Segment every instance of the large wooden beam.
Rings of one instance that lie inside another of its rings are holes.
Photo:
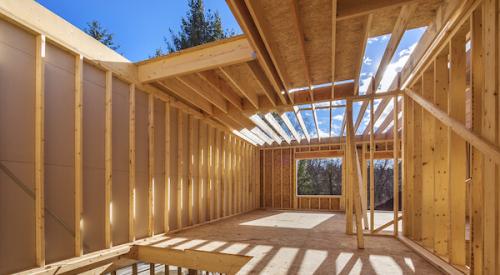
[[[229,65],[247,62],[255,59],[255,53],[245,36],[238,36],[233,38],[218,41],[192,48],[182,51],[142,62],[137,64],[138,68],[138,77],[140,82],[150,82],[172,77],[206,70]]]
[[[183,250],[140,245],[132,247],[128,257],[144,262],[153,263],[157,263],[183,267],[183,268],[228,274],[236,274],[252,257],[240,255],[227,254],[218,252],[211,252],[187,249]]]
[[[343,20],[350,19],[354,17],[360,16],[379,11],[384,9],[393,8],[404,5],[414,2],[419,2],[414,0],[380,0],[376,1],[364,0],[338,0],[337,16],[337,20]]]

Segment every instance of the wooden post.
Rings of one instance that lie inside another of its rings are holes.
[[[155,180],[154,176],[155,170],[155,157],[154,159],[155,151],[155,141],[154,143],[155,136],[154,113],[154,98],[153,94],[149,94],[148,97],[148,235],[153,237],[154,233],[154,198],[154,190]]]
[[[185,164],[184,159],[184,124],[185,126],[184,118],[184,114],[182,110],[178,109],[177,123],[178,139],[178,153],[177,157],[178,167],[177,196],[177,229],[183,228],[183,219],[184,207],[186,207],[183,200],[184,196],[183,192],[185,191],[183,185],[184,183],[183,168]]]
[[[364,211],[363,217],[366,218],[364,224],[364,229],[368,230],[369,228],[369,223],[367,217],[366,209],[367,203],[367,191],[368,180],[367,165],[366,158],[367,144],[363,142],[362,147],[361,165],[362,181],[362,189],[363,187],[361,194],[363,194],[362,198],[362,203],[365,207],[364,208],[365,213]]]
[[[450,181],[450,221],[451,226],[450,235],[450,263],[461,266],[465,266],[465,215],[466,193],[465,183],[466,177],[465,166],[466,168],[466,145],[465,140],[450,129],[449,128],[448,133],[449,142],[448,147],[449,173]],[[450,55],[450,88],[448,96],[448,114],[453,118],[465,124],[465,101],[466,79],[466,55],[465,51],[466,35],[466,30],[465,28],[456,34],[450,41],[449,47]]]
[[[111,232],[112,220],[111,222],[112,212],[112,204],[111,200],[112,196],[112,87],[113,75],[111,71],[106,71],[105,101],[105,247],[109,249],[112,245]]]
[[[488,141],[498,146],[500,128],[498,124],[499,112],[499,71],[499,62],[500,54],[498,50],[499,44],[499,34],[500,28],[498,25],[499,17],[498,12],[500,7],[497,1],[490,0],[483,2],[483,23],[484,35],[483,39],[484,59],[484,87],[482,111],[482,136]],[[500,189],[498,185],[499,180],[498,164],[494,163],[492,158],[483,154],[483,168],[482,172],[483,186],[483,264],[483,274],[498,274],[500,271],[500,262],[498,250],[499,233],[498,218],[498,211],[500,202],[498,193]]]
[[[135,194],[136,172],[136,166],[135,127],[135,85],[131,84],[129,87],[129,232],[129,242],[135,241]]]
[[[422,127],[421,137],[422,147],[422,159],[421,157],[422,174],[422,242],[425,247],[433,249],[434,241],[434,175],[434,152],[435,148],[434,131],[434,119],[432,115],[424,109],[421,109]],[[434,74],[433,67],[432,67],[422,73],[422,88],[421,93],[424,98],[432,102],[434,95]]]
[[[362,221],[362,205],[360,191],[358,182],[361,181],[360,176],[359,169],[358,171],[359,164],[356,147],[354,139],[354,133],[352,117],[352,101],[348,100],[346,110],[346,120],[348,147],[348,157],[350,161],[349,164],[350,180],[351,186],[353,193],[354,206],[356,219],[356,226],[357,240],[358,248],[364,248],[364,243]]]
[[[207,188],[208,194],[207,199],[208,197],[209,220],[213,220],[215,217],[215,192],[214,187],[215,189],[214,178],[214,156],[215,152],[214,147],[214,128],[209,126],[208,127],[208,147],[207,151],[208,155],[208,190]]]
[[[374,100],[370,98],[370,125],[369,123],[370,131],[370,230],[372,231],[375,229],[374,224],[374,209],[375,205],[374,200],[375,199],[374,192],[375,185],[374,168],[374,154],[375,150],[374,135]]]
[[[413,139],[412,137],[414,143],[413,148],[413,192],[414,196],[413,201],[413,222],[412,226],[413,230],[413,240],[420,241],[422,237],[422,176],[421,172],[422,170],[422,145],[421,138],[422,128],[421,119],[422,113],[422,109],[419,104],[414,102],[413,107],[413,116],[414,120],[413,135]],[[415,85],[414,90],[421,92],[421,81]]]
[[[164,228],[165,232],[170,232],[170,222],[171,200],[170,196],[172,185],[171,181],[170,162],[170,152],[171,148],[170,139],[171,130],[170,123],[171,125],[170,118],[170,103],[166,101],[165,106],[165,165],[165,182],[164,199],[165,203],[164,218]],[[165,266],[165,269],[168,270],[168,266]]]
[[[394,120],[393,131],[393,156],[394,154],[393,161],[393,185],[394,191],[393,206],[394,218],[393,220],[394,236],[398,236],[399,228],[399,168],[399,133],[398,116],[399,112],[398,107],[398,95],[393,98],[394,105],[393,120]]]
[[[193,225],[194,217],[193,218],[194,213],[195,203],[194,203],[197,199],[195,196],[194,186],[196,182],[201,183],[202,178],[200,174],[197,180],[194,179],[194,173],[195,165],[194,160],[195,148],[194,144],[195,140],[194,131],[194,117],[190,115],[188,123],[188,129],[189,146],[188,150],[189,152],[188,157],[189,155],[188,164],[188,194],[189,198],[188,209],[188,225]],[[202,160],[198,158],[198,162],[201,168],[201,165]],[[200,192],[200,184],[197,191]],[[202,149],[199,151],[201,152],[204,150]],[[200,131],[201,133],[201,126]]]
[[[484,61],[483,57],[484,53],[483,44],[483,14],[482,6],[473,12],[470,19],[471,27],[471,66],[472,108],[473,112],[472,131],[480,137],[482,134],[482,124],[484,85]],[[483,250],[484,246],[483,229],[483,165],[484,157],[480,151],[472,146],[472,179],[471,198],[472,202],[471,229],[471,257],[474,261],[471,261],[471,274],[482,274],[483,268]]]
[[[75,240],[74,253],[76,257],[83,255],[82,230],[82,206],[83,194],[82,190],[83,174],[83,163],[82,146],[83,134],[82,130],[83,126],[83,62],[83,55],[76,55],[75,58],[75,129],[75,157],[74,161],[75,169],[75,204],[74,208],[75,218],[74,217],[75,222],[74,226],[75,232],[74,242]]]
[[[434,251],[439,255],[448,256],[449,232],[450,228],[449,189],[448,156],[448,136],[448,128],[438,120],[434,119],[435,134],[434,157],[434,178],[435,176],[434,209],[435,217],[433,223],[435,228],[434,235]],[[448,65],[448,50],[442,54],[437,56],[434,62],[434,102],[442,111],[448,111]]]
[[[220,175],[221,167],[220,163],[221,145],[221,134],[218,129],[214,128],[215,134],[215,147],[214,151],[215,155],[214,155],[215,177],[215,187],[214,185],[215,193],[214,199],[215,201],[215,218],[218,219],[221,217],[221,204],[222,200],[221,195],[221,188]]]
[[[44,185],[44,104],[45,68],[44,70],[45,46],[45,35],[36,35],[36,42],[35,65],[35,151],[35,233],[36,264],[41,267],[45,265],[45,224]]]

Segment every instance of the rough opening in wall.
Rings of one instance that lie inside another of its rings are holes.
[[[338,196],[342,195],[342,158],[337,157],[334,158],[300,159],[296,161],[297,173],[296,177],[297,185],[296,183],[297,188],[296,192],[298,196]]]

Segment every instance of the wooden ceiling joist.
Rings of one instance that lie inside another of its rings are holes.
[[[310,136],[304,122],[303,118],[301,114],[298,106],[293,106],[294,113],[300,126],[301,127],[305,137],[308,143],[310,142]]]
[[[209,84],[209,88],[215,91],[224,97],[224,98],[238,109],[243,110],[242,100],[232,89],[214,70],[208,70],[210,71],[205,71],[198,73],[198,76],[205,80]]]
[[[263,132],[260,128],[256,127],[251,130],[252,134],[253,133],[258,137],[263,140],[269,145],[272,145],[273,143],[273,139],[269,138],[269,136]]]
[[[220,110],[226,114],[228,110],[227,102],[224,97],[223,97],[218,93],[214,93],[213,90],[209,89],[209,85],[207,85],[205,81],[196,74],[191,74],[183,76],[176,77],[176,79],[194,91],[200,96],[211,103]]]
[[[226,0],[233,14],[246,35],[247,35],[250,42],[257,54],[257,60],[271,83],[275,92],[279,98],[282,104],[288,104],[285,95],[289,95],[283,91],[285,91],[282,81],[276,69],[273,65],[273,63],[264,43],[260,37],[259,32],[255,24],[251,18],[251,16],[243,0]]]
[[[250,118],[258,127],[259,127],[268,135],[275,141],[279,144],[283,143],[282,142],[281,137],[263,121],[260,116],[256,115],[255,115]]]
[[[169,91],[173,94],[207,113],[207,114],[213,115],[213,108],[212,104],[205,99],[201,97],[195,92],[178,80],[176,79],[168,79],[166,80],[157,82],[157,85]]]
[[[288,128],[297,142],[300,142],[301,139],[297,131],[291,122],[286,113],[282,113],[280,116],[282,120],[283,120],[285,124]]]
[[[222,40],[192,48],[165,56],[148,60],[144,62],[137,63],[138,69],[139,82],[151,82],[175,76],[187,74],[205,70],[213,69],[218,67],[247,62],[255,59],[255,53],[245,36],[241,35],[233,38]]]
[[[222,73],[239,92],[257,109],[259,109],[259,105],[258,96],[255,90],[249,85],[248,80],[242,76],[240,71],[236,68],[232,66],[225,67],[220,67],[219,69]]]
[[[256,80],[258,85],[261,87],[263,92],[268,99],[272,106],[276,106],[277,102],[276,95],[273,91],[273,89],[271,85],[263,72],[259,66],[255,61],[253,61],[248,63],[248,65],[253,76]]]
[[[272,113],[267,113],[264,117],[279,135],[289,144],[291,143],[291,138],[281,126],[278,122],[274,117]]]
[[[360,47],[361,50],[360,53],[356,67],[354,83],[354,94],[359,94],[359,83],[361,70],[365,54],[366,46],[368,41],[370,30],[372,23],[373,19],[373,15],[372,14],[368,14],[365,18],[365,20],[363,24],[363,32],[364,34],[363,43]]]

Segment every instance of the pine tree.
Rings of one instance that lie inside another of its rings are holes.
[[[203,3],[203,0],[189,0],[188,5],[189,9],[185,17],[182,18],[181,22],[180,31],[176,33],[171,29],[169,29],[170,35],[170,39],[165,38],[167,52],[170,53],[203,44],[232,36],[234,33],[231,31],[223,30],[221,18],[217,11],[214,12],[210,10],[205,11]],[[161,48],[155,51],[154,56],[159,56],[164,54]]]
[[[100,23],[99,21],[95,20],[92,21],[87,23],[87,27],[83,30],[89,35],[103,44],[114,50],[117,50],[120,46],[115,43],[114,40],[113,34],[108,32],[108,30],[103,27]]]

